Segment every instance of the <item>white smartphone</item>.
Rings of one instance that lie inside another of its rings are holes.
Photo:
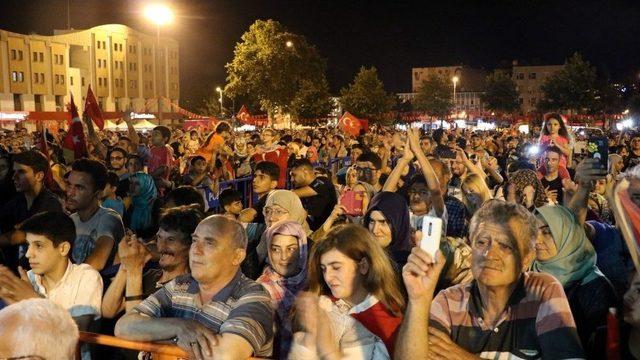
[[[436,253],[439,248],[439,246],[442,234],[442,219],[435,217],[428,216],[424,216],[422,224],[422,238],[420,244],[420,248],[429,253],[434,260],[435,260]]]

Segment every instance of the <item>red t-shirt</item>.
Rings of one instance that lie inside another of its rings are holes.
[[[162,166],[167,166],[168,170],[162,176],[163,178],[168,179],[173,165],[173,149],[167,145],[162,146],[152,146],[150,149],[150,157],[148,163],[148,172],[153,173],[154,171]]]

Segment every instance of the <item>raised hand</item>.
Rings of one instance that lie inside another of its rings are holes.
[[[403,279],[410,301],[430,300],[433,296],[438,280],[440,274],[445,264],[445,258],[438,250],[435,260],[425,251],[418,247],[414,247],[411,252],[408,258],[407,263],[403,268],[402,275]]]

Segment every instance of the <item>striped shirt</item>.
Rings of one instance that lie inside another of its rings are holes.
[[[218,334],[230,333],[240,336],[250,343],[253,348],[254,356],[261,357],[269,357],[272,353],[273,331],[273,315],[269,293],[259,284],[245,277],[239,270],[234,278],[206,304],[201,304],[198,282],[188,274],[178,277],[170,282],[136,306],[133,310],[139,313],[155,318],[168,317],[190,319],[197,321]]]
[[[433,301],[430,313],[430,326],[447,333],[454,342],[466,350],[483,358],[492,359],[567,359],[584,358],[584,353],[581,346],[568,302],[561,284],[549,274],[526,272],[519,280],[496,326],[492,328],[483,321],[483,306],[476,280],[470,284],[453,286],[440,292]]]

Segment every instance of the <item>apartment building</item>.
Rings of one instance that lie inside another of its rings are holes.
[[[0,30],[0,111],[48,112],[65,111],[65,104],[69,102],[69,94],[73,93],[76,103],[82,106],[89,84],[93,90],[103,111],[121,111],[131,107],[138,112],[158,112],[158,102],[153,100],[158,96],[168,98],[171,103],[178,104],[180,92],[179,75],[179,45],[174,39],[145,34],[123,25],[110,24],[98,26],[85,30],[54,30],[53,36],[27,35]],[[162,112],[171,112],[171,106],[165,103],[162,107]]]

